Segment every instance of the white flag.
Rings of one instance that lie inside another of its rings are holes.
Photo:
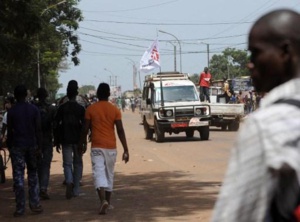
[[[158,40],[156,39],[151,46],[151,47],[148,48],[143,55],[140,62],[140,71],[147,72],[151,71],[156,68],[159,68],[160,66],[160,58],[158,44]]]

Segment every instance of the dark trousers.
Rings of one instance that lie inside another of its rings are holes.
[[[209,87],[206,87],[200,86],[200,99],[202,102],[206,99],[210,104],[209,90]]]
[[[38,163],[38,170],[39,188],[40,190],[47,191],[49,182],[50,175],[50,171],[51,163],[53,156],[53,148],[52,143],[46,143],[48,144],[43,144],[42,149],[42,156],[39,160]]]
[[[17,211],[25,211],[25,202],[26,198],[25,196],[24,181],[24,177],[25,165],[27,166],[28,182],[28,186],[29,202],[30,206],[35,207],[39,205],[38,184],[37,172],[37,168],[36,147],[13,147],[10,151],[11,158],[13,170],[14,192],[15,192],[16,208]]]
[[[217,95],[217,102],[219,103],[220,102],[220,98],[225,98],[226,103],[228,103],[230,99],[230,97],[225,93],[221,95]]]

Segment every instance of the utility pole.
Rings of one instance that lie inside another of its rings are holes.
[[[207,48],[207,65],[208,69],[210,65],[209,59],[210,61],[209,57],[210,51],[209,44],[204,42],[197,42],[200,44],[205,44]]]
[[[180,55],[180,71],[182,74],[182,57],[181,44],[178,38],[174,35],[170,33],[160,30],[158,30],[159,32],[167,34],[173,36],[177,41],[179,45]]]
[[[166,41],[169,43],[173,45],[174,53],[174,69],[175,73],[177,70],[177,66],[176,61],[177,63],[176,58],[176,52],[177,54],[176,49],[176,45],[171,42],[172,41]]]
[[[137,78],[137,69],[136,64],[132,59],[128,58],[125,59],[129,60],[132,64],[133,70],[133,88],[134,90],[137,89],[136,76]],[[138,74],[140,75],[140,73]],[[138,77],[140,78],[140,76]]]
[[[110,83],[110,87],[113,93],[112,92],[112,96],[115,96],[119,93],[115,92],[117,91],[117,76],[112,73],[114,72],[112,72],[106,68],[104,68],[104,70],[112,74],[113,75],[109,76]]]
[[[208,69],[210,65],[209,60],[209,44],[205,44],[207,45],[207,63]]]

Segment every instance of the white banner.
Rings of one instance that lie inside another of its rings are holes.
[[[159,68],[160,66],[160,58],[158,44],[158,40],[156,39],[151,46],[151,47],[148,48],[143,55],[140,61],[140,71],[144,72],[148,72],[154,70],[152,69]]]

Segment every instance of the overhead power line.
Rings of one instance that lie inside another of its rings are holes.
[[[124,37],[126,37],[122,39],[124,40],[137,41],[148,41],[152,42],[153,40],[154,39],[145,38],[134,36],[125,35],[116,33],[108,32],[100,30],[93,29],[84,27],[80,27],[80,29],[82,29],[96,32],[101,33],[118,36]],[[182,39],[180,40],[185,42],[188,41],[200,41],[207,40],[222,39],[238,37],[245,36],[249,35],[247,34],[237,34],[239,35],[234,35],[224,36],[214,37],[212,38],[208,37],[196,39]],[[159,40],[162,41],[171,41],[169,40]],[[117,39],[121,39],[123,38],[119,38]]]
[[[113,23],[118,24],[137,25],[152,25],[159,26],[157,25],[172,26],[203,26],[222,25],[233,25],[248,24],[252,24],[253,22],[254,21],[236,22],[219,22],[213,23],[215,22],[207,23],[162,23],[144,22],[129,22],[119,21],[101,20],[86,20],[84,21],[103,23]]]
[[[129,9],[112,10],[102,11],[85,11],[88,12],[102,13],[111,12],[119,12],[134,11],[138,10],[147,9],[153,7],[155,7],[168,4],[173,3],[179,1],[177,0],[172,0],[174,1],[170,1],[158,4],[146,6],[144,7],[140,7]]]

